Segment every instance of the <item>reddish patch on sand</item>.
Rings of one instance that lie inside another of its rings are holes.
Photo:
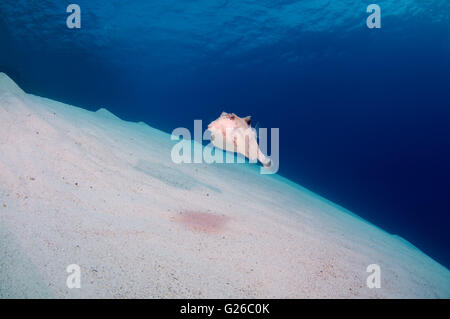
[[[188,228],[195,231],[201,232],[212,233],[216,233],[222,231],[229,219],[227,216],[201,212],[196,212],[186,211],[184,212],[180,212],[174,219]]]

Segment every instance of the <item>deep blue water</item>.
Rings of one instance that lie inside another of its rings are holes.
[[[225,1],[122,1],[74,0],[82,9],[82,27],[78,30],[66,28],[66,6],[71,2],[0,0],[0,71],[7,72],[25,91],[93,110],[104,107],[125,120],[141,121],[168,132],[179,126],[193,128],[193,119],[202,119],[205,125],[224,111],[251,116],[260,127],[280,127],[280,174],[348,209],[389,232],[403,237],[444,265],[450,268],[450,29],[448,1],[377,1],[382,10],[382,29],[368,29],[365,24],[367,1],[306,1]]]

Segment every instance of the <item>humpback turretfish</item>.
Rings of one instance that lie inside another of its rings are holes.
[[[231,152],[236,152],[243,155],[253,161],[259,160],[266,168],[270,167],[271,161],[260,151],[255,130],[251,128],[251,117],[249,116],[242,118],[233,113],[222,112],[219,118],[209,124],[208,129],[211,133],[211,142],[216,147]]]

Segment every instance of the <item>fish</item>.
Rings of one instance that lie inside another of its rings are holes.
[[[259,161],[266,168],[270,168],[271,164],[271,160],[263,154],[259,147],[257,140],[256,130],[251,127],[251,116],[247,116],[242,118],[233,113],[222,112],[219,118],[215,120],[208,125],[208,129],[211,134],[211,142],[215,147],[231,152],[235,152],[247,157],[250,161],[255,162]]]

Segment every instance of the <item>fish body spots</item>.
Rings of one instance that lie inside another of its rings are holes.
[[[192,231],[210,233],[218,233],[224,230],[225,226],[229,220],[229,217],[222,215],[211,214],[211,213],[200,212],[184,211],[177,215],[174,220]]]

